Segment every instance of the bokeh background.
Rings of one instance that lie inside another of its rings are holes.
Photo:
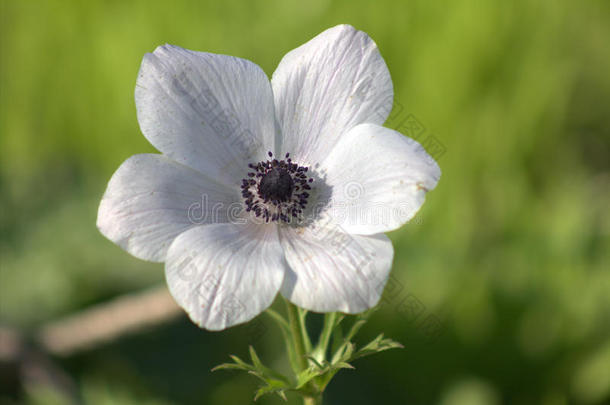
[[[325,404],[432,404],[457,405],[536,404],[610,404],[610,170],[610,1],[499,1],[285,1],[60,1],[0,0],[0,126],[0,323],[36,346],[35,336],[41,325],[125,294],[163,283],[163,266],[134,259],[100,235],[95,226],[97,207],[108,180],[120,163],[133,154],[154,151],[138,130],[133,96],[136,76],[143,54],[166,42],[192,49],[240,56],[258,63],[270,77],[282,55],[333,25],[346,22],[372,35],[389,67],[395,87],[395,109],[387,125],[419,139],[437,159],[444,174],[415,220],[391,235],[396,251],[393,274],[381,308],[362,332],[362,342],[382,331],[406,346],[356,362],[356,371],[342,371],[329,387]],[[64,373],[87,404],[248,404],[258,383],[252,376],[209,370],[232,354],[244,356],[252,343],[266,362],[281,367],[286,364],[278,329],[263,315],[258,319],[265,333],[253,335],[245,325],[215,334],[200,330],[183,316],[72,354],[47,358]],[[4,362],[0,403],[71,404],[57,385],[34,378],[18,386]],[[280,404],[279,397],[260,398],[259,404]],[[311,327],[320,326],[314,315]]]

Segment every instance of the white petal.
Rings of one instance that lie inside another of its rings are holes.
[[[393,99],[393,91],[391,79],[386,65],[380,54],[376,45],[368,35],[348,25],[340,25],[327,30],[285,56],[272,76],[272,82],[277,116],[283,135],[282,153],[291,152],[294,161],[309,164],[315,163],[323,158],[338,140],[341,135],[355,125],[366,122],[382,124],[386,119],[392,107]]]
[[[414,216],[424,202],[426,192],[435,188],[441,173],[438,165],[419,143],[393,130],[372,124],[360,124],[344,135],[321,165],[321,172],[325,173],[325,181],[328,191],[322,199],[329,200],[327,211],[341,227],[350,233],[366,235],[390,231],[400,227]]]
[[[113,175],[101,202],[98,212],[97,225],[102,234],[136,257],[152,261],[163,261],[170,245],[176,236],[190,228],[200,224],[224,222],[229,221],[229,210],[240,201],[239,190],[229,188],[193,169],[175,162],[164,156],[151,154],[134,155],[125,161]]]
[[[229,184],[239,183],[249,162],[261,160],[265,152],[274,149],[275,132],[273,98],[270,82],[264,72],[252,62],[234,57],[186,50],[176,46],[164,45],[144,57],[137,80],[135,96],[139,124],[144,135],[158,150],[175,160],[199,170]]]
[[[166,277],[170,291],[179,305],[186,310],[193,322],[209,330],[221,330],[233,325],[248,321],[270,306],[279,289],[284,276],[285,264],[275,225],[266,226],[227,224],[200,226],[184,233],[177,238],[169,249],[166,264]]]
[[[329,312],[338,311],[346,313],[359,313],[376,305],[387,280],[393,257],[393,248],[388,238],[382,234],[370,236],[349,235],[339,227],[328,224],[304,228],[280,227],[280,237],[286,260],[290,268],[287,272],[281,290],[281,294],[299,307],[318,312]]]

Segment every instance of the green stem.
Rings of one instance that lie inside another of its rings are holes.
[[[306,349],[308,337],[303,318],[300,316],[298,308],[287,300],[285,300],[288,314],[290,329],[293,341],[293,345],[299,368],[299,372],[307,369],[309,365],[306,356],[308,354]],[[322,405],[322,394],[318,394],[313,396],[303,396],[303,405]],[[311,387],[315,392],[318,391],[317,387]]]
[[[336,325],[338,316],[338,312],[333,312],[325,314],[323,328],[319,338],[319,340],[312,354],[317,361],[321,362],[326,359],[326,354],[332,333]]]
[[[300,371],[305,370],[308,366],[308,362],[306,358],[305,343],[303,337],[303,332],[308,333],[303,330],[299,317],[298,308],[287,300],[285,300],[288,314],[290,330],[292,335],[293,343]]]
[[[306,327],[306,319],[308,311],[301,309],[297,307],[302,334],[304,345],[305,352],[306,354],[310,354],[312,349],[311,341]]]
[[[277,322],[281,329],[289,330],[289,326],[287,321],[278,313],[270,308],[268,308],[265,312],[276,322]]]

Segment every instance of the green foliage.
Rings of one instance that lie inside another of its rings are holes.
[[[255,400],[266,394],[275,393],[283,399],[286,400],[285,391],[290,388],[290,383],[287,377],[284,376],[263,365],[254,348],[251,345],[249,349],[252,363],[251,365],[243,361],[236,356],[230,356],[234,363],[223,363],[213,368],[212,371],[225,369],[226,370],[241,370],[253,375],[263,381],[264,385],[258,389],[255,395]]]
[[[359,358],[395,348],[403,348],[402,345],[380,334],[370,342],[360,348],[352,341],[358,331],[366,322],[372,311],[356,316],[348,334],[343,337],[340,324],[345,319],[345,315],[334,313],[325,314],[325,326],[321,332],[317,345],[313,351],[310,344],[306,346],[307,367],[301,370],[298,365],[292,365],[295,374],[292,380],[278,372],[264,366],[254,348],[250,345],[249,350],[252,363],[247,363],[236,356],[231,355],[232,363],[222,363],[211,370],[241,370],[253,375],[263,381],[264,385],[259,388],[255,395],[255,400],[266,394],[274,393],[287,401],[286,393],[291,391],[306,396],[316,396],[323,393],[333,377],[342,369],[355,369],[350,363]],[[285,344],[290,354],[296,355],[286,320],[278,313],[273,310],[269,310],[271,316],[282,330],[286,329],[284,336]],[[331,350],[328,361],[326,355],[329,338],[337,342],[336,349]],[[305,331],[307,311],[299,311],[301,315],[299,320]],[[303,333],[309,342],[309,333]]]

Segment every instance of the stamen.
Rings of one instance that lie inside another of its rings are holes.
[[[247,212],[252,212],[267,222],[289,222],[300,215],[307,204],[307,200],[311,194],[305,190],[311,190],[310,184],[314,179],[306,175],[308,168],[292,162],[287,152],[284,160],[273,159],[273,152],[268,151],[269,160],[247,164],[252,171],[248,172],[247,177],[243,179],[241,184],[242,194]]]

